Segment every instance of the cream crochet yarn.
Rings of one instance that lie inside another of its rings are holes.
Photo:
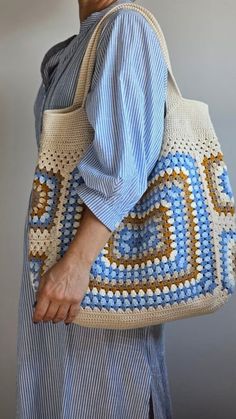
[[[126,329],[141,327],[213,312],[224,304],[235,288],[236,228],[234,201],[227,170],[220,145],[209,115],[208,105],[202,102],[183,98],[173,75],[164,36],[158,23],[150,11],[136,4],[124,3],[111,9],[99,22],[91,38],[83,60],[73,105],[65,109],[44,110],[39,154],[33,182],[29,216],[29,252],[30,276],[33,289],[37,290],[40,278],[65,252],[79,225],[84,203],[73,193],[79,176],[76,166],[85,150],[93,139],[93,132],[86,115],[84,107],[94,67],[96,48],[104,19],[121,8],[131,9],[143,14],[157,35],[169,70],[167,104],[163,145],[160,156],[148,180],[148,188],[142,197],[117,227],[91,267],[89,287],[81,304],[81,311],[74,322],[89,327]]]

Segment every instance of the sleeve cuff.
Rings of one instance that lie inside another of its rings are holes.
[[[88,207],[101,222],[112,232],[118,227],[124,216],[125,215],[117,213],[117,208],[120,208],[116,201],[117,200],[104,198],[100,193],[88,187],[83,183],[75,188],[76,192],[81,199]]]

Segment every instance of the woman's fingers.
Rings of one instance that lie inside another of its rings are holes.
[[[42,320],[45,321],[47,321],[54,320],[55,316],[57,313],[60,306],[58,302],[55,302],[51,301],[49,306]]]
[[[45,315],[50,304],[50,300],[44,295],[40,296],[39,296],[33,316],[33,320],[34,322],[38,322],[42,320]]]
[[[60,305],[58,310],[56,314],[52,320],[54,321],[52,322],[57,322],[65,320],[68,314],[68,312],[70,308],[70,304],[63,304],[61,305]]]
[[[69,309],[68,314],[65,320],[65,323],[70,323],[75,319],[79,312],[80,308],[80,304],[72,304]]]

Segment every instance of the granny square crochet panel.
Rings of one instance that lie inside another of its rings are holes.
[[[168,102],[162,150],[159,158],[148,179],[148,187],[142,197],[121,221],[91,266],[89,287],[82,301],[80,313],[74,322],[85,326],[107,328],[127,328],[140,327],[213,312],[224,304],[235,289],[236,265],[236,223],[234,199],[227,169],[221,148],[209,115],[208,105],[203,102],[188,99],[176,94],[176,84],[169,65],[171,79],[168,85]],[[66,109],[44,111],[43,126],[39,154],[34,176],[29,213],[29,262],[30,276],[33,289],[37,290],[41,276],[58,260],[64,255],[79,226],[84,207],[75,190],[81,179],[76,165],[94,136],[83,106],[76,96],[73,106]],[[141,11],[160,35],[160,27],[148,10],[140,6],[128,3],[114,8],[126,7]],[[85,85],[93,54],[87,54],[80,73],[79,84]],[[161,37],[161,45],[166,56],[166,50]],[[78,98],[82,91],[78,84]],[[99,31],[93,37],[98,38]]]

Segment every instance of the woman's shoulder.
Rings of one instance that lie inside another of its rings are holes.
[[[97,56],[101,55],[102,57],[106,52],[109,46],[113,47],[108,49],[114,54],[120,56],[122,51],[127,56],[136,56],[137,49],[141,51],[155,60],[159,61],[161,55],[164,61],[165,61],[160,39],[151,23],[141,12],[136,9],[120,8],[111,14],[104,22],[99,38],[97,49]]]
[[[106,19],[103,28],[110,28],[115,24],[127,25],[128,26],[124,26],[124,30],[129,29],[130,29],[129,24],[139,24],[143,26],[146,30],[149,30],[153,32],[153,29],[150,23],[147,19],[141,12],[136,9],[122,8],[120,8],[114,12],[107,18]],[[146,10],[150,13],[150,12],[147,8]]]
[[[160,49],[160,41],[158,36],[154,28],[149,21],[141,12],[136,9],[120,8],[114,12],[104,20],[106,21],[103,24],[99,38],[98,48],[100,44],[106,45],[111,40],[117,43],[117,47],[119,47],[119,43],[124,41],[122,40],[130,41],[130,48],[138,46],[136,45],[144,44],[146,48],[151,49],[159,53]]]

